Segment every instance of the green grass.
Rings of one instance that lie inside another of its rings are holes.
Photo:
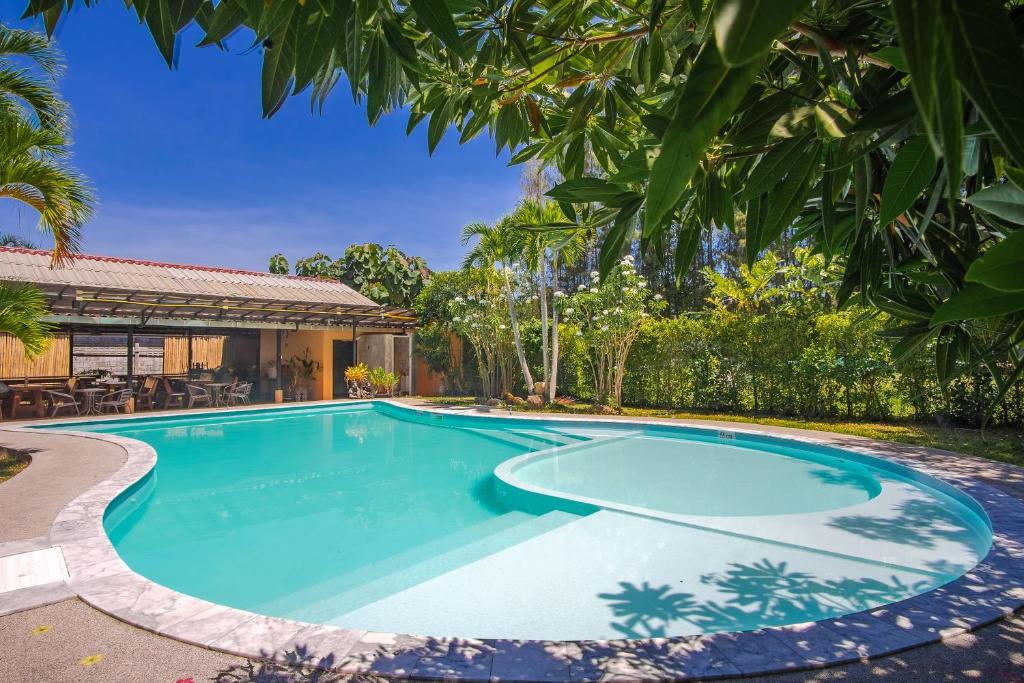
[[[21,457],[0,451],[0,482],[10,479],[28,466],[30,459],[26,457]]]
[[[832,432],[941,449],[973,455],[992,460],[1024,466],[1024,431],[1009,429],[988,429],[954,428],[916,422],[875,422],[827,418],[811,419],[782,418],[743,414],[723,413],[710,414],[668,410],[626,407],[621,414],[636,417],[653,417],[689,420],[718,420]],[[556,404],[545,407],[546,412],[589,414],[590,406],[586,404],[566,406]],[[472,398],[424,397],[426,401],[444,404],[473,404]],[[520,407],[512,407],[513,410],[525,410]]]

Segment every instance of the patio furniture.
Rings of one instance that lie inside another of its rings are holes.
[[[250,395],[254,384],[250,382],[240,382],[229,388],[226,396],[228,405],[232,406],[241,404],[246,405],[250,405]]]
[[[11,389],[6,383],[0,382],[0,420],[3,420],[4,412],[3,408],[4,404],[11,395]]]
[[[207,382],[205,385],[211,396],[213,406],[221,406],[225,404],[226,392],[229,387],[233,386],[234,382]]]
[[[159,387],[159,378],[155,376],[147,376],[143,381],[137,396],[136,405],[138,409],[142,409],[147,408],[152,410],[155,406],[155,402],[157,391]]]
[[[74,410],[75,415],[81,415],[81,402],[77,401],[72,393],[63,391],[50,390],[46,392],[46,400],[50,407],[50,417],[56,417],[61,410]],[[72,387],[73,392],[73,382]]]
[[[12,394],[10,416],[17,417],[19,410],[23,404],[31,406],[33,414],[37,417],[45,417],[46,413],[45,392],[55,389],[59,390],[60,386],[52,383],[44,384],[32,384],[25,383],[10,385]]]
[[[116,413],[121,413],[122,409],[126,409],[133,393],[131,389],[123,389],[106,396],[101,397],[97,404],[98,411],[101,413],[108,411],[112,411]]]
[[[192,384],[186,384],[186,388],[188,400],[187,408],[194,408],[197,404],[201,405],[212,406],[212,398],[210,392],[200,386]]]
[[[83,397],[80,414],[90,415],[99,413],[99,409],[97,403],[97,398],[101,395],[107,393],[107,389],[102,387],[88,387],[84,388],[76,389],[74,393],[79,394]]]
[[[162,377],[163,395],[163,406],[165,409],[173,407],[184,407],[186,393],[182,391],[176,391],[169,377]]]

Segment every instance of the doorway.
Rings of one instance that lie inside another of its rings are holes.
[[[347,384],[344,377],[345,370],[354,364],[353,342],[349,341],[341,341],[335,340],[333,343],[332,353],[333,377],[333,398],[343,398],[348,396]]]

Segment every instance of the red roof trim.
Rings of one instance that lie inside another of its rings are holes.
[[[109,256],[85,254],[74,254],[71,260],[84,260],[169,268],[210,272],[269,277],[321,282],[338,282],[331,279],[293,275],[279,275],[271,273],[219,267],[182,264]],[[52,257],[52,251],[47,250],[0,246],[0,253],[12,253]]]

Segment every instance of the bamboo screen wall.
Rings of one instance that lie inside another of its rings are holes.
[[[67,333],[55,335],[50,345],[42,354],[31,360],[26,359],[22,343],[8,334],[0,333],[0,378],[17,379],[27,377],[67,377],[69,367],[69,346]],[[194,336],[192,341],[193,362],[208,368],[217,368],[222,364],[226,336]],[[163,350],[163,374],[184,374],[187,370],[187,337],[164,337]]]
[[[32,360],[26,358],[23,345],[14,337],[5,333],[0,333],[0,377],[9,378],[67,376],[69,367],[68,349],[69,351],[68,335],[55,335],[47,349]]]
[[[193,336],[192,341],[192,359],[194,364],[199,364],[207,368],[217,368],[223,363],[225,336]],[[188,337],[164,337],[164,360],[163,365],[165,374],[183,374],[187,371]]]

